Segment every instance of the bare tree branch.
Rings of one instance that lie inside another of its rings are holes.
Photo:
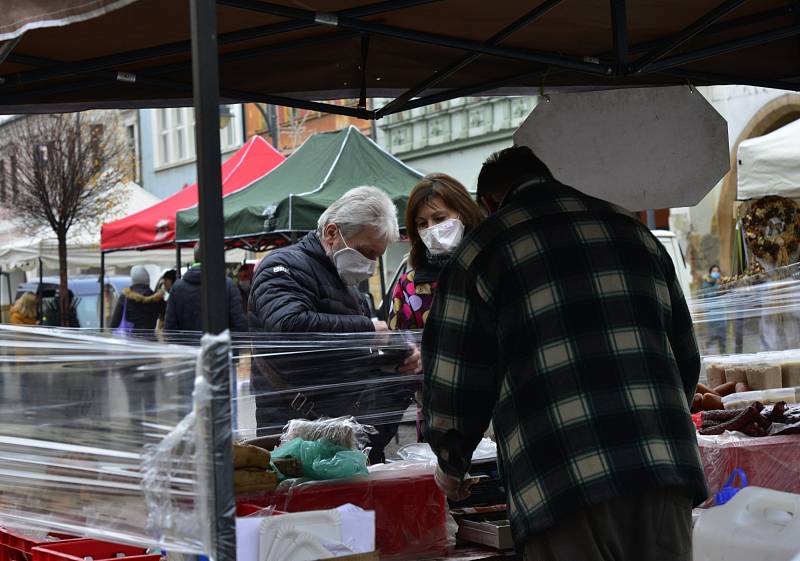
[[[67,287],[67,238],[71,229],[97,223],[115,209],[123,195],[119,183],[130,176],[128,150],[120,127],[113,112],[94,112],[85,114],[36,115],[20,119],[7,127],[4,135],[7,142],[5,150],[12,162],[11,177],[11,197],[7,189],[6,195],[17,219],[28,233],[39,233],[44,229],[50,229],[58,240],[61,301],[60,305],[62,326],[66,324],[69,303]]]

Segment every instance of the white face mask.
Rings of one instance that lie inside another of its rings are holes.
[[[464,231],[464,224],[457,218],[452,218],[420,231],[419,234],[421,239],[432,255],[439,255],[452,253],[462,240]]]
[[[376,268],[377,262],[367,258],[357,250],[350,248],[339,230],[339,234],[346,247],[335,252],[332,257],[333,262],[340,277],[346,286],[354,286],[371,277],[374,273]]]

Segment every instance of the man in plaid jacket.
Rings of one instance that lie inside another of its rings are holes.
[[[492,215],[469,235],[443,271],[423,338],[424,406],[428,440],[438,457],[437,482],[451,499],[465,499],[472,481],[467,474],[472,453],[491,420],[499,443],[499,464],[507,486],[509,511],[516,545],[528,560],[689,560],[691,556],[691,508],[706,498],[707,489],[689,408],[699,376],[700,360],[689,312],[669,255],[647,228],[621,208],[585,195],[554,180],[544,164],[526,147],[513,147],[494,155],[484,164],[478,180],[478,195]]]

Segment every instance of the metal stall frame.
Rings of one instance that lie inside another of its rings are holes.
[[[746,0],[721,0],[719,4],[678,32],[641,44],[630,44],[626,0],[609,0],[613,51],[580,58],[502,45],[508,37],[560,5],[562,0],[544,0],[485,41],[413,30],[365,20],[369,17],[438,2],[442,0],[382,0],[333,13],[322,13],[254,0],[189,0],[191,15],[191,39],[73,62],[62,62],[14,52],[19,40],[13,40],[1,46],[0,59],[34,68],[2,76],[0,80],[0,105],[50,104],[48,95],[83,90],[110,83],[135,83],[179,92],[183,99],[192,98],[196,114],[196,134],[203,297],[203,321],[205,332],[216,335],[228,329],[224,299],[213,297],[225,290],[224,241],[218,124],[220,94],[230,101],[270,103],[373,120],[406,110],[515,85],[523,79],[543,84],[546,77],[567,70],[591,77],[592,84],[608,87],[632,84],[624,81],[649,75],[671,78],[671,83],[690,82],[697,84],[737,83],[800,91],[800,76],[734,76],[685,68],[692,63],[751,47],[800,35],[800,2],[720,22]],[[356,108],[308,100],[295,96],[220,88],[218,64],[361,36],[360,105]],[[236,557],[233,514],[235,505],[231,473],[231,417],[230,360],[220,359],[219,348],[202,372],[213,390],[210,413],[215,420],[212,441],[215,445],[211,514],[215,521],[215,538],[209,555],[215,561],[234,561]],[[368,95],[366,69],[371,37],[383,37],[446,48],[462,53],[459,59],[409,88],[379,109],[368,109],[365,102]],[[482,56],[525,62],[531,67],[523,72],[439,91],[431,89]],[[217,34],[217,5],[286,18],[281,23]],[[794,23],[719,41],[715,44],[672,54],[693,39],[738,30],[792,16]],[[241,47],[254,39],[290,33],[313,27],[327,28],[329,33],[252,48]],[[192,71],[192,85],[167,78],[190,67]],[[170,57],[190,53],[191,61],[172,62]],[[118,71],[139,63],[147,63],[139,72]],[[42,86],[20,94],[18,86]],[[225,53],[219,54],[218,45],[226,45]]]

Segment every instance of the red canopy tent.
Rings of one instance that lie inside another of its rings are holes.
[[[151,249],[175,245],[175,216],[178,211],[198,205],[198,188],[196,183],[170,197],[146,209],[116,221],[104,224],[101,230],[101,248],[103,252],[133,249]],[[222,164],[222,182],[223,196],[245,187],[268,173],[285,160],[284,156],[261,137],[254,136],[230,158]]]

